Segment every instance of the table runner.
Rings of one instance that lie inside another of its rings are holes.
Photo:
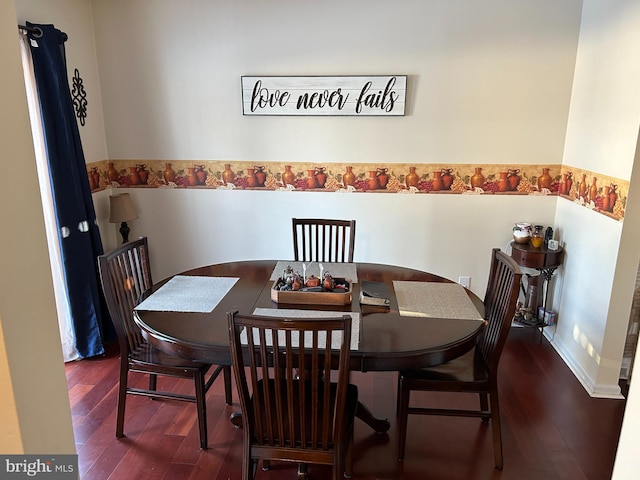
[[[405,316],[442,318],[449,319],[472,319],[483,320],[482,316],[478,311],[462,286],[455,283],[400,281],[393,281],[394,288],[400,315]]]
[[[268,316],[280,318],[331,318],[340,317],[346,314],[352,316],[352,331],[350,349],[357,350],[359,346],[360,320],[360,313],[354,312],[341,312],[321,311],[290,309],[282,309],[256,308],[253,313],[255,315]],[[336,335],[332,340],[331,349],[339,349],[342,341],[341,335]],[[325,332],[318,332],[318,339],[319,346],[323,348],[326,341],[326,336]],[[278,331],[278,339],[280,344],[284,344],[284,332]],[[246,331],[241,332],[241,343],[246,344],[247,340]],[[298,337],[292,334],[292,342],[294,346],[298,345]],[[311,346],[311,337],[305,339],[305,346]],[[268,335],[266,339],[268,345],[272,345],[272,339]],[[259,344],[259,338],[254,335],[254,342]]]
[[[136,310],[210,313],[239,279],[234,277],[178,276],[172,278],[155,292],[137,306]]]
[[[302,276],[303,272],[302,264],[305,263],[307,267],[306,272],[307,276],[312,274],[316,276],[320,276],[320,271],[319,264],[322,263],[324,269],[324,273],[328,273],[334,278],[345,278],[349,280],[353,283],[358,283],[356,264],[352,263],[340,263],[317,262],[283,261],[278,261],[271,275],[270,280],[274,281],[281,277],[285,268],[290,265],[295,272],[299,272]]]

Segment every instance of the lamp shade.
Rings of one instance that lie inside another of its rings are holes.
[[[130,221],[139,218],[133,207],[129,193],[123,193],[110,196],[110,212],[109,223],[118,223]]]

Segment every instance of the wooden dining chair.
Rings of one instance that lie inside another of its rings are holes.
[[[205,395],[221,371],[224,371],[225,395],[227,405],[231,403],[231,372],[229,366],[224,367],[218,366],[206,380],[206,376],[211,367],[209,364],[197,363],[167,354],[155,348],[144,339],[140,330],[133,319],[134,309],[140,302],[142,297],[153,285],[148,254],[148,242],[146,236],[137,240],[129,242],[105,254],[98,257],[99,268],[102,286],[109,313],[116,331],[120,350],[120,368],[116,428],[116,437],[123,437],[126,400],[127,394],[140,395],[147,397],[196,402],[201,449],[207,449],[206,399]],[[194,379],[195,395],[182,394],[157,389],[157,375]],[[129,372],[137,372],[149,374],[148,389],[129,387]]]
[[[342,262],[353,262],[353,258],[355,239],[355,230],[356,224],[355,220],[308,219],[292,218],[294,249],[294,261]]]
[[[415,370],[401,371],[399,375],[398,386],[397,413],[398,417],[399,461],[404,460],[408,418],[408,414],[480,417],[485,424],[491,419],[495,467],[499,469],[503,468],[503,460],[498,392],[498,363],[509,332],[516,307],[521,277],[520,268],[513,259],[498,249],[493,249],[488,283],[484,300],[486,327],[474,348],[463,356],[440,366]],[[479,393],[480,410],[448,409],[441,409],[413,406],[409,406],[410,394],[415,391]]]
[[[247,480],[254,477],[258,460],[263,460],[263,468],[268,468],[271,460],[299,463],[299,477],[305,478],[306,464],[325,464],[333,466],[333,480],[339,480],[345,472],[351,474],[351,446],[353,439],[353,427],[358,395],[357,387],[349,383],[351,317],[292,319],[241,315],[230,313],[228,317],[232,362],[242,410],[243,442],[242,479]],[[334,383],[330,378],[332,369],[338,370]],[[301,345],[298,339],[305,339]]]

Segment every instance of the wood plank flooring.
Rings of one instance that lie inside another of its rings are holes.
[[[540,344],[535,329],[512,329],[500,365],[500,399],[503,424],[504,471],[494,470],[490,427],[476,419],[410,416],[405,462],[396,461],[395,399],[396,373],[352,373],[352,382],[358,384],[360,397],[376,416],[390,418],[392,427],[387,435],[377,435],[356,419],[353,478],[367,480],[419,479],[474,480],[610,480],[624,409],[624,400],[591,399],[546,339]],[[241,478],[240,459],[242,448],[241,431],[234,429],[228,420],[230,413],[239,409],[235,393],[233,407],[225,406],[222,383],[219,379],[209,392],[207,402],[209,450],[200,451],[194,404],[128,396],[124,439],[115,439],[115,425],[118,367],[117,346],[110,346],[105,357],[68,363],[66,369],[81,478],[85,480],[132,480],[139,479],[178,480],[237,480]],[[256,480],[296,480],[296,466],[273,463],[269,472],[257,471]],[[451,395],[420,394],[442,404],[462,406],[478,398],[474,396],[460,399]],[[185,380],[159,379],[160,384],[188,392],[193,384]],[[322,480],[331,478],[329,468],[309,466],[309,478]],[[133,381],[145,384],[147,379],[139,375]],[[421,401],[418,394],[412,397],[412,403]]]

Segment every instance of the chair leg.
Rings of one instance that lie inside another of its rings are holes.
[[[352,453],[354,441],[354,431],[352,427],[349,437],[345,458],[344,469],[344,478],[351,478],[353,473],[353,455]]]
[[[246,445],[243,445],[242,468],[242,480],[250,480],[255,479],[258,462],[259,461],[251,459]]]
[[[157,390],[157,375],[155,374],[149,374],[149,390],[153,391]]]
[[[396,416],[399,416],[400,412],[400,407],[401,407],[400,403],[401,395],[401,376],[400,372],[398,372],[397,385],[396,406]]]
[[[333,480],[336,480],[344,478],[348,479],[352,477],[353,466],[352,449],[354,442],[354,427],[352,423],[340,445],[335,446],[332,471],[333,475],[332,476]]]
[[[207,428],[206,411],[205,379],[202,371],[199,371],[194,374],[196,403],[198,421],[200,438],[200,443],[201,449],[206,450],[208,447]]]
[[[306,480],[308,477],[308,464],[304,463],[299,463],[298,465],[298,469],[297,476],[298,480]]]
[[[501,425],[499,409],[499,403],[497,389],[493,390],[490,395],[491,409],[491,418],[494,454],[495,468],[502,470],[503,466],[503,456],[501,434]]]
[[[346,465],[345,460],[340,452],[336,452],[334,458],[334,463],[332,466],[332,480],[339,480],[343,478],[350,478],[350,475],[346,471]]]
[[[232,374],[230,366],[223,366],[223,375],[225,395],[225,401],[227,405],[232,405],[232,379],[231,381]]]
[[[398,430],[398,461],[403,461],[405,452],[405,451],[408,417],[408,413],[410,392],[410,388],[406,386],[401,376],[398,381],[398,416],[397,420]]]
[[[125,360],[121,362],[118,392],[116,427],[116,438],[124,437],[124,425],[126,401],[128,380],[128,365]]]
[[[486,392],[479,392],[480,408],[480,410],[484,412],[488,412],[489,410],[488,395]],[[481,419],[482,423],[487,424],[489,421],[490,417],[488,416],[482,416]]]

